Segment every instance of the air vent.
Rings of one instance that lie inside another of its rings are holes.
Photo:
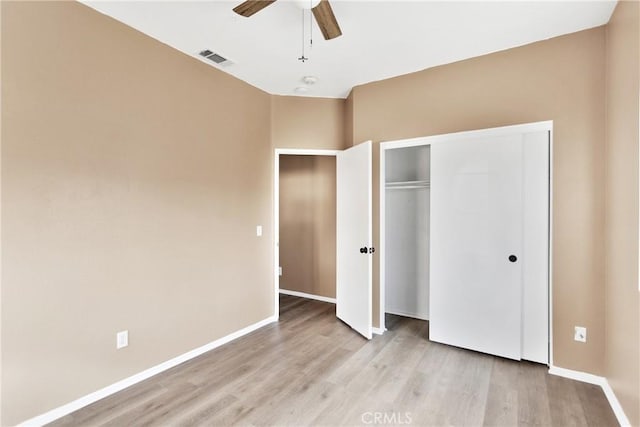
[[[212,51],[207,49],[200,52],[199,53],[200,56],[204,57],[213,62],[217,64],[222,64],[228,62],[228,60],[220,55]]]

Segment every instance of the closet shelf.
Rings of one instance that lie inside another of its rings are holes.
[[[385,189],[409,189],[426,188],[430,188],[430,181],[424,180],[417,181],[408,181],[386,182],[385,185]]]

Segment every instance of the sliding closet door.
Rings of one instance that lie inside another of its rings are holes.
[[[523,134],[523,214],[524,218],[523,237],[523,251],[522,264],[523,274],[522,317],[523,321],[522,330],[522,359],[545,364],[549,363],[549,287],[548,283],[549,273],[549,132],[545,130]]]
[[[430,340],[514,359],[521,359],[521,333],[522,263],[520,259],[523,245],[522,172],[523,151],[522,135],[478,138],[438,142],[431,146],[430,335]]]

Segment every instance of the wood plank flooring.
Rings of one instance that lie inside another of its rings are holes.
[[[73,413],[51,424],[55,426],[139,426],[296,425],[335,425],[530,426],[614,426],[618,424],[600,387],[548,375],[546,366],[525,362],[517,362],[434,343],[428,341],[428,322],[388,315],[386,333],[367,342],[335,317],[335,305],[288,296],[280,296],[281,312],[280,321]]]

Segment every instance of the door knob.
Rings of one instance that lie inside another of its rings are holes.
[[[367,247],[363,247],[359,249],[359,252],[363,254],[366,254],[368,250]]]
[[[517,256],[513,255],[511,255],[508,257],[509,261],[513,263],[517,261]]]

